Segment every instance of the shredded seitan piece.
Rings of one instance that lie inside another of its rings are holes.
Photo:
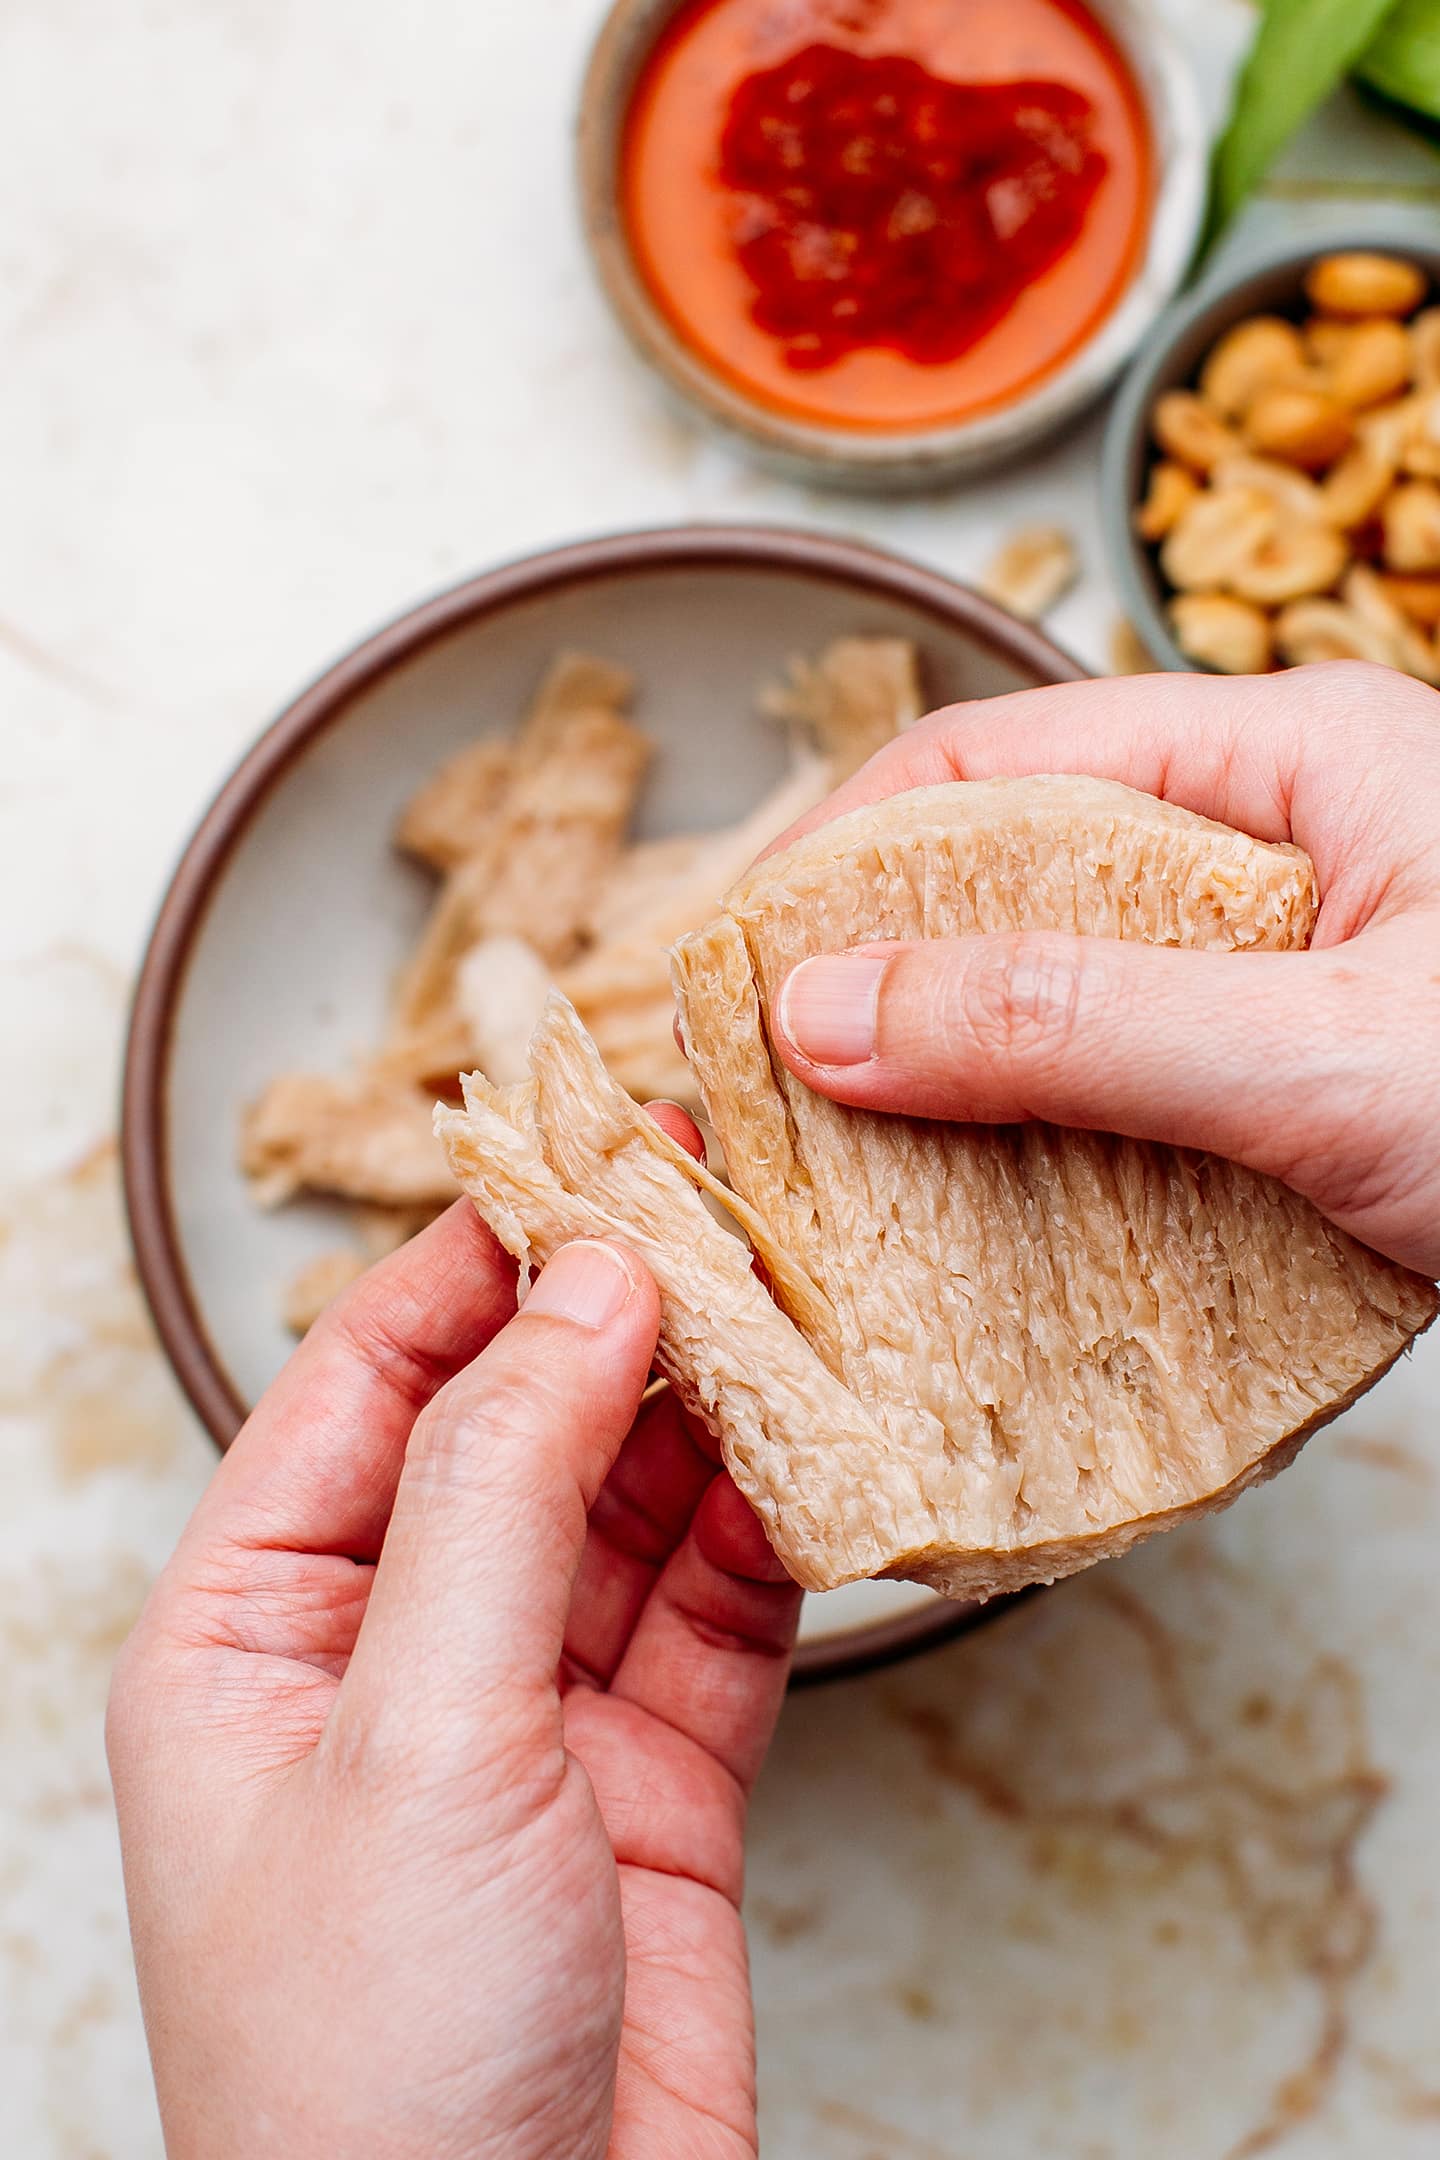
[[[525,1271],[577,1236],[620,1236],[650,1265],[662,1294],[662,1321],[658,1361],[688,1407],[723,1437],[727,1462],[798,1579],[822,1587],[806,1573],[806,1545],[843,1552],[849,1576],[873,1574],[908,1518],[920,1520],[912,1478],[889,1463],[884,1433],[834,1379],[806,1339],[759,1285],[744,1244],[712,1220],[696,1189],[706,1176],[610,1078],[571,1009],[557,998],[551,1003],[532,1050],[535,1079],[521,1088],[495,1090],[478,1077],[467,1080],[465,1110],[439,1109],[435,1123],[457,1177]],[[825,1333],[824,1302],[794,1278],[789,1293],[819,1335]]]
[[[437,1020],[464,1025],[457,1001],[457,970],[465,954],[484,938],[503,935],[523,938],[552,966],[573,956],[605,878],[620,854],[651,746],[622,715],[631,687],[628,676],[586,656],[567,655],[550,671],[511,751],[508,780],[473,849],[452,866],[419,947],[395,994],[393,1054],[433,1031]]]
[[[830,770],[832,787],[849,777],[882,747],[921,716],[923,701],[916,650],[908,640],[880,637],[835,639],[815,660],[796,658],[790,664],[787,682],[772,687],[762,699],[762,708],[816,746]]]
[[[395,830],[396,845],[445,874],[482,851],[505,796],[513,768],[513,749],[508,742],[481,739],[453,756],[408,803]]]
[[[756,1307],[754,1280],[692,1192],[701,1175],[616,1089],[568,1008],[551,1007],[531,1053],[532,1083],[504,1094],[479,1088],[437,1122],[459,1181],[521,1258],[583,1232],[626,1236],[653,1266],[662,1291],[664,1369],[719,1435],[726,1460],[796,1579],[816,1589],[874,1573],[922,1580],[952,1596],[981,1597],[1070,1573],[1190,1514],[1223,1505],[1289,1460],[1306,1434],[1365,1389],[1436,1312],[1433,1288],[1345,1237],[1289,1190],[1228,1163],[1182,1151],[1038,1126],[985,1130],[883,1117],[834,1105],[794,1080],[770,1050],[769,1001],[795,960],[867,941],[1041,927],[1235,953],[1303,948],[1316,913],[1314,871],[1299,849],[1263,844],[1110,783],[1063,778],[959,784],[893,799],[824,827],[741,879],[720,918],[680,944],[675,977],[690,1052],[736,1188],[729,1202],[765,1262],[777,1304]]]
[[[318,1075],[294,1074],[277,1079],[248,1111],[242,1124],[240,1161],[259,1205],[274,1207],[305,1190],[398,1206],[439,1204],[454,1197],[454,1184],[433,1133],[432,1099],[416,1088],[366,1075],[348,1083]]]
[[[624,715],[634,687],[628,674],[600,658],[567,652],[548,671],[514,739],[475,743],[455,756],[408,804],[397,825],[397,844],[442,873],[443,881],[419,944],[396,987],[385,1037],[352,1081],[292,1075],[277,1082],[248,1118],[241,1160],[263,1205],[305,1190],[391,1200],[431,1194],[435,1173],[426,1097],[455,1094],[460,1071],[477,1066],[502,1083],[525,1071],[525,1046],[552,982],[574,999],[618,1082],[640,1100],[662,1094],[701,1110],[692,1072],[674,1039],[668,947],[710,918],[727,888],[766,844],[818,802],[861,757],[914,718],[919,706],[914,650],[899,640],[843,639],[795,670],[796,687],[781,697],[791,735],[791,768],[751,812],[730,827],[627,844],[626,835],[650,746]],[[314,1306],[314,1283],[293,1294],[296,1313]],[[339,1260],[315,1277],[320,1287],[343,1272]]]

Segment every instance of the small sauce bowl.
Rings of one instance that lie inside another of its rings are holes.
[[[800,479],[877,491],[926,488],[975,473],[1023,452],[1074,418],[1112,382],[1180,283],[1194,247],[1204,201],[1206,137],[1189,65],[1163,24],[1141,0],[1089,0],[1085,11],[1129,68],[1148,124],[1154,196],[1133,271],[1113,307],[1065,359],[1011,397],[955,419],[902,428],[839,425],[798,415],[761,399],[708,360],[672,322],[638,264],[624,209],[623,156],[633,98],[658,45],[689,0],[615,0],[594,47],[581,95],[577,144],[578,184],[585,233],[603,289],[633,346],[674,395],[735,436],[764,463]]]

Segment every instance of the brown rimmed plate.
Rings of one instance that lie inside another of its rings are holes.
[[[421,604],[361,643],[298,697],[258,739],[202,817],[163,900],[137,985],[126,1057],[122,1136],[125,1189],[138,1270],[163,1344],[193,1406],[222,1449],[291,1347],[278,1313],[281,1286],[306,1259],[343,1239],[343,1214],[318,1200],[264,1216],[252,1206],[234,1163],[241,1109],[281,1069],[341,1070],[378,1036],[389,982],[413,946],[434,889],[429,879],[394,853],[389,838],[399,806],[451,751],[480,734],[507,734],[549,658],[565,645],[592,648],[635,670],[640,686],[635,715],[658,743],[639,827],[646,834],[723,824],[746,810],[781,772],[784,750],[773,726],[755,713],[755,694],[790,658],[841,634],[906,634],[920,646],[929,700],[936,705],[1079,676],[1084,672],[1046,637],[977,594],[917,565],[858,545],[782,529],[706,526],[625,534],[569,546],[493,570]],[[861,1584],[808,1601],[796,1677],[824,1678],[890,1660],[973,1625],[978,1609],[946,1605],[915,1585]]]

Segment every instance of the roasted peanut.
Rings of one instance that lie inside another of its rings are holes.
[[[1190,658],[1219,671],[1232,674],[1260,673],[1270,668],[1272,654],[1270,621],[1258,606],[1222,593],[1194,593],[1176,597],[1170,604],[1169,617],[1177,645]]]
[[[1332,525],[1282,518],[1270,535],[1230,571],[1227,582],[1236,595],[1260,605],[1274,606],[1332,589],[1342,575],[1350,555],[1345,537]]]
[[[1202,369],[1199,382],[1200,393],[1222,416],[1231,419],[1242,417],[1259,393],[1307,381],[1306,357],[1300,333],[1293,324],[1277,317],[1255,316],[1239,322],[1216,343]]]
[[[1384,539],[1384,559],[1388,568],[1403,572],[1440,572],[1440,485],[1428,480],[1412,480],[1395,487],[1384,500],[1380,510]]]
[[[1382,404],[1356,417],[1356,434],[1358,439],[1374,447],[1382,458],[1397,470],[1416,426],[1420,405],[1419,395],[1411,394]]]
[[[1440,388],[1440,307],[1432,307],[1414,318],[1409,327],[1412,373],[1415,383],[1423,389]]]
[[[1165,393],[1157,401],[1152,417],[1152,429],[1156,442],[1165,454],[1198,472],[1207,472],[1222,458],[1237,453],[1242,447],[1239,439],[1202,398],[1191,392],[1178,390]]]
[[[1272,500],[1252,489],[1227,489],[1202,492],[1179,520],[1161,547],[1160,566],[1171,585],[1183,591],[1212,592],[1229,584],[1234,571],[1254,556],[1275,529],[1280,517]]]
[[[1341,592],[1342,600],[1390,642],[1391,663],[1412,676],[1434,685],[1440,676],[1430,642],[1402,612],[1386,590],[1382,578],[1366,564],[1354,564],[1346,577]]]
[[[1243,455],[1220,461],[1210,477],[1216,488],[1239,487],[1250,488],[1270,497],[1283,514],[1304,519],[1318,519],[1324,516],[1322,493],[1315,481],[1292,465],[1255,456]]]
[[[1440,388],[1420,395],[1414,402],[1415,408],[1413,423],[1402,454],[1401,463],[1404,471],[1418,477],[1440,479]]]
[[[1342,350],[1354,331],[1355,325],[1340,318],[1317,316],[1309,319],[1304,326],[1302,336],[1307,357],[1321,371],[1327,368]]]
[[[1374,515],[1393,483],[1397,467],[1395,459],[1387,458],[1370,440],[1362,438],[1325,476],[1320,486],[1323,516],[1343,532],[1353,530]]]
[[[1334,325],[1343,334],[1323,369],[1324,388],[1343,405],[1352,410],[1367,408],[1393,398],[1409,388],[1413,361],[1412,344],[1405,328],[1394,319],[1381,317],[1352,324]]]
[[[1335,599],[1308,599],[1295,602],[1282,611],[1273,627],[1278,654],[1288,666],[1337,659],[1360,659],[1383,665],[1392,665],[1389,639],[1352,608]]]
[[[1314,264],[1304,283],[1311,302],[1326,314],[1348,317],[1382,316],[1403,317],[1413,313],[1426,293],[1427,281],[1424,273],[1413,264],[1396,257],[1364,251],[1327,255]]]
[[[1333,398],[1319,390],[1302,388],[1271,390],[1258,397],[1246,415],[1243,431],[1254,449],[1310,470],[1322,470],[1344,454],[1352,438],[1353,426],[1349,413]]]
[[[1151,470],[1146,498],[1134,513],[1134,528],[1142,539],[1153,543],[1165,537],[1199,493],[1200,483],[1187,466],[1166,460],[1155,463]]]
[[[1380,583],[1392,601],[1411,621],[1428,630],[1440,629],[1440,575],[1406,575],[1379,573]]]
[[[1033,527],[1017,532],[1004,544],[981,578],[981,590],[1024,620],[1037,620],[1062,597],[1080,574],[1075,545],[1067,532],[1057,527]]]

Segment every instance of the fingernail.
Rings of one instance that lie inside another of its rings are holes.
[[[535,1282],[523,1307],[525,1313],[560,1318],[590,1330],[601,1330],[617,1317],[636,1286],[624,1258],[605,1244],[591,1240],[579,1240],[559,1249]]]
[[[888,955],[857,954],[815,957],[800,964],[782,985],[776,1013],[780,1030],[802,1055],[817,1065],[850,1066],[866,1062],[875,1055],[879,984],[888,964]]]

